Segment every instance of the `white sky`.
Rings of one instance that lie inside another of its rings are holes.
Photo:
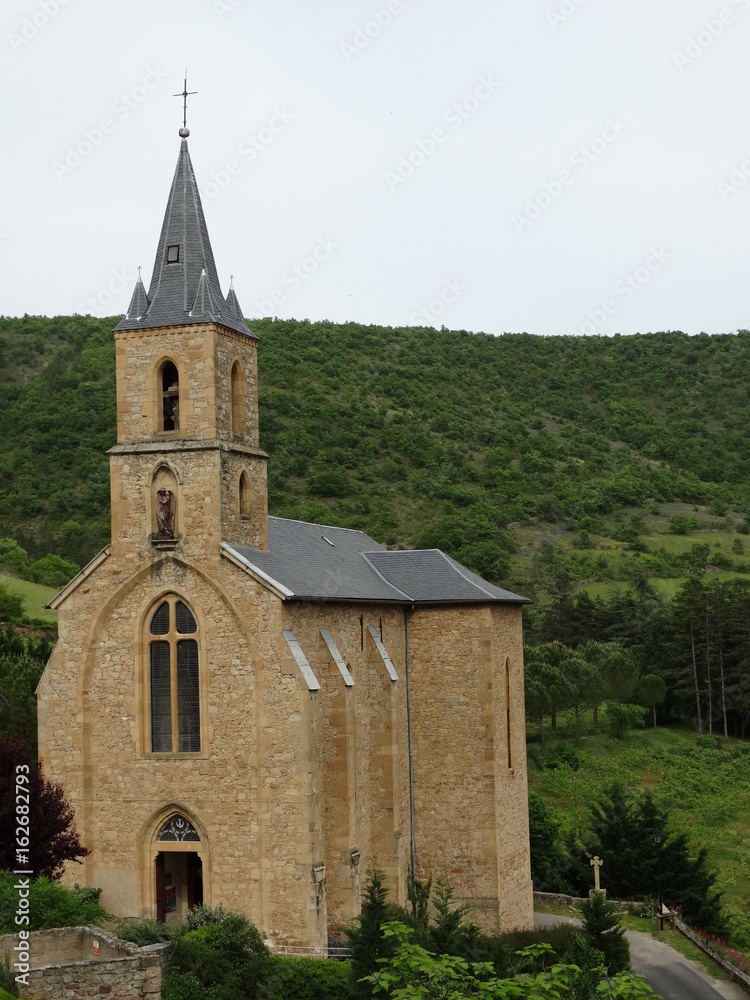
[[[245,314],[397,325],[415,324],[498,333],[642,332],[664,330],[724,332],[750,327],[750,182],[750,0],[151,0],[4,0],[0,13],[2,155],[0,161],[0,315],[125,312],[139,264],[148,287],[165,203],[178,153],[183,71],[188,66],[190,147],[224,290],[231,272]]]

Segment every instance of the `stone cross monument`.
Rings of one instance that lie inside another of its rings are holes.
[[[590,865],[594,868],[595,882],[595,887],[593,891],[598,892],[602,892],[600,885],[600,869],[604,862],[597,856],[596,856],[590,860]]]

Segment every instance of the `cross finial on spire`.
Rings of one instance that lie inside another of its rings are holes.
[[[186,121],[187,107],[187,97],[199,92],[187,92],[187,70],[186,68],[185,73],[183,92],[172,95],[174,96],[183,98],[183,126],[179,133],[182,138],[186,138],[190,135],[190,131],[187,127]]]

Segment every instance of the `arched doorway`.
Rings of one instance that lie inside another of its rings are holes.
[[[195,825],[181,812],[171,811],[167,817],[160,819],[152,833],[150,854],[151,861],[150,894],[149,909],[159,922],[180,922],[189,910],[204,902],[208,861],[206,845]]]

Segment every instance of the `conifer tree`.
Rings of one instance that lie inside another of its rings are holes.
[[[385,939],[380,929],[389,919],[387,897],[388,891],[385,885],[385,873],[372,864],[367,870],[367,882],[364,890],[360,915],[354,920],[347,930],[351,960],[351,973],[353,990],[355,997],[372,998],[372,983],[359,981],[375,973],[379,968],[378,959],[391,956],[393,949],[393,942]]]

